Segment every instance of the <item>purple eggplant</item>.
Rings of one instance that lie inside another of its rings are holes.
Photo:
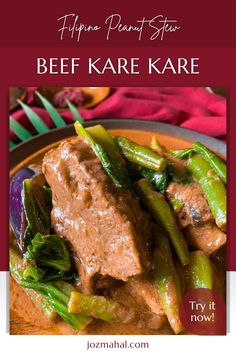
[[[21,247],[24,233],[26,225],[26,219],[22,202],[22,198],[21,196],[23,185],[23,181],[28,178],[30,179],[35,176],[35,171],[30,168],[23,168],[16,173],[12,178],[10,182],[9,201],[9,205],[10,223],[14,233],[17,242]]]

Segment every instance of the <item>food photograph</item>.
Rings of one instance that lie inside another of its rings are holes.
[[[192,335],[197,334],[186,328],[181,308],[185,296],[196,289],[209,289],[213,295],[217,294],[226,302],[226,280],[227,208],[226,115],[227,93],[223,88],[207,87],[9,87],[9,234],[10,239],[9,260],[10,335],[69,335]]]

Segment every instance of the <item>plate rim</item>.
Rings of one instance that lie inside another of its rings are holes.
[[[226,153],[227,147],[225,143],[217,139],[195,131],[174,125],[162,122],[130,118],[107,118],[95,118],[84,122],[85,128],[97,124],[101,124],[108,129],[129,129],[144,130],[166,134],[189,141],[201,140],[202,143],[211,149],[223,156],[226,157]],[[47,132],[43,134],[37,135],[28,140],[17,145],[10,152],[10,157],[9,168],[11,169],[28,156],[26,147],[33,144],[35,149],[30,148],[30,154],[31,154],[49,144],[70,136],[70,132],[73,128],[73,124],[69,124],[64,127],[51,129]],[[51,135],[53,139],[45,145],[42,138]]]

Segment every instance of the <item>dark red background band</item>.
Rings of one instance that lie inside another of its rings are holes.
[[[145,48],[129,48],[85,48],[81,49],[71,48],[10,48],[0,49],[1,64],[0,71],[1,82],[0,91],[0,114],[1,120],[0,139],[1,143],[0,156],[1,167],[0,172],[0,190],[1,214],[0,223],[1,237],[0,260],[0,270],[8,270],[8,144],[8,87],[13,85],[32,86],[68,85],[83,86],[168,86],[218,86],[225,87],[229,90],[228,111],[228,147],[229,169],[228,208],[229,212],[228,262],[228,270],[236,270],[236,259],[235,255],[236,247],[236,218],[234,217],[235,203],[236,171],[234,156],[236,136],[236,91],[235,78],[236,48]],[[200,75],[195,75],[148,75],[146,65],[148,57],[170,57],[174,59],[179,56],[184,57],[200,57]],[[102,75],[88,75],[86,63],[88,57],[98,57],[106,58],[108,54],[114,61],[118,56],[133,57],[140,57],[140,75],[116,75],[109,73]],[[67,57],[81,57],[81,67],[78,75],[36,75],[36,57]]]
[[[30,0],[22,1],[2,1],[0,28],[0,46],[9,47],[69,47],[91,47],[95,45],[101,47],[111,46],[118,47],[142,46],[163,47],[175,46],[186,47],[228,47],[236,45],[234,25],[235,21],[234,1],[212,1],[200,0],[196,1],[182,0],[174,1],[169,0],[165,1],[149,0],[142,1],[132,0],[127,1],[113,0],[86,1],[70,0],[51,1],[43,0],[37,2]],[[112,33],[111,39],[107,43],[105,20],[109,15],[117,13],[121,15],[123,24],[137,25],[136,21],[143,18],[149,19],[161,14],[171,19],[177,19],[181,27],[180,31],[166,36],[164,41],[149,41],[147,31],[139,43],[136,33]],[[56,21],[64,14],[75,13],[79,15],[80,22],[84,24],[101,25],[103,29],[96,33],[88,33],[81,36],[81,41],[79,45],[68,37],[61,41],[58,31],[60,22]]]

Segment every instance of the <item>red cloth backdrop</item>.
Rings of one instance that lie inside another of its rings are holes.
[[[105,100],[93,108],[80,110],[81,116],[85,119],[116,117],[125,118],[135,118],[145,120],[159,121],[180,126],[186,128],[191,129],[222,140],[226,140],[226,101],[223,97],[209,93],[206,89],[198,87],[120,87],[112,89],[110,96]],[[28,93],[27,102],[49,127],[53,126],[53,122],[47,112],[43,108],[35,107],[33,99],[33,92],[34,88],[28,88]],[[11,115],[29,130],[34,130],[21,108]],[[62,116],[68,124],[73,121],[72,114],[68,111],[64,111]],[[10,131],[10,139],[14,138],[14,134]]]

